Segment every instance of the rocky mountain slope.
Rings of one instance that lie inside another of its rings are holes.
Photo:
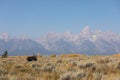
[[[120,35],[118,34],[116,34],[110,31],[103,32],[99,30],[95,31],[91,31],[91,30],[88,26],[86,27],[78,34],[72,34],[72,32],[58,33],[54,32],[48,33],[48,34],[41,37],[36,41],[38,42],[45,48],[49,51],[53,52],[54,53],[77,53],[94,54],[108,54],[119,53],[120,51]]]
[[[50,32],[47,34],[40,37],[36,40],[25,38],[14,38],[16,37],[11,38],[8,34],[4,33],[0,33],[0,53],[2,54],[6,50],[8,51],[10,55],[29,55],[38,53],[45,54],[58,54],[77,53],[90,54],[88,55],[95,54],[102,54],[106,55],[107,54],[120,53],[120,34],[113,33],[112,31],[108,31],[104,32],[99,30],[95,31],[92,31],[87,25],[81,32],[77,34],[73,34],[72,32],[63,32],[65,33]]]

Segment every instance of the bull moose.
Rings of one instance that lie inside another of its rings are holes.
[[[27,61],[37,61],[37,56],[35,55],[31,56],[29,56],[27,57]]]

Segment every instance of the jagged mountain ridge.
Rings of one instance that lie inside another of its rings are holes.
[[[52,32],[39,38],[37,41],[38,42],[45,48],[49,51],[50,51],[57,54],[62,53],[77,53],[94,54],[107,54],[120,53],[120,35],[118,34],[116,34],[110,31],[103,32],[99,30],[97,31],[91,31],[91,30],[88,26],[86,27],[78,34],[73,34],[70,32],[60,33]]]
[[[0,50],[1,54],[6,50],[8,51],[10,55],[32,55],[38,53],[46,55],[47,54],[60,54],[75,53],[90,54],[88,55],[95,54],[109,54],[120,53],[120,34],[113,33],[112,31],[108,31],[104,32],[99,30],[95,31],[92,31],[87,25],[81,32],[77,34],[73,34],[72,32],[59,33],[55,32],[49,32],[48,34],[41,36],[36,40],[35,40],[28,38],[24,37],[20,38],[11,37],[6,33],[0,33]]]
[[[6,39],[2,38],[4,39],[0,39],[0,52],[1,56],[4,52],[4,51],[8,51],[8,54],[11,55],[33,55],[38,53],[45,54],[47,54],[45,55],[49,54],[49,51],[47,50],[38,43],[37,42],[30,39],[22,39],[18,38]]]

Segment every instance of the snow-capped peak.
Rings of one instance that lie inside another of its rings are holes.
[[[80,33],[76,34],[72,34],[72,32],[65,32],[63,33],[51,32],[47,34],[42,36],[37,40],[36,41],[40,43],[35,43],[36,46],[38,44],[38,49],[39,49],[39,44],[44,47],[47,51],[49,51],[53,53],[80,53],[95,54],[99,54],[97,53],[102,54],[100,53],[104,54],[108,53],[109,54],[116,53],[120,53],[120,34],[113,33],[112,31],[105,31],[107,32],[97,30],[95,31],[91,31],[89,27],[90,26],[86,26]],[[10,36],[6,33],[0,33],[0,39],[3,39],[7,42],[9,42],[5,44],[9,45],[7,44],[11,42],[11,41],[15,41],[16,42],[14,43],[18,45],[17,46],[20,44],[16,43],[17,42],[21,41],[19,42],[23,43],[21,45],[22,45],[31,39],[27,40],[26,36],[23,36],[18,38],[8,37]],[[25,48],[24,47],[24,45],[22,49],[21,46],[20,46],[20,50]],[[15,46],[13,46],[13,48],[12,47],[9,48],[12,48],[12,50]],[[31,40],[29,44],[32,43],[33,41],[31,42]],[[0,45],[2,46],[1,49],[3,46],[3,44]],[[32,45],[28,45],[28,47],[30,46]],[[2,41],[4,40],[0,40]],[[34,47],[36,48],[37,48],[37,47]]]
[[[82,34],[86,35],[91,34],[91,30],[89,26],[88,26],[84,27],[85,28],[81,31],[82,33]]]
[[[0,33],[0,39],[8,40],[10,37],[7,33]]]

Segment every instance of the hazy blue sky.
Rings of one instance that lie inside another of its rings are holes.
[[[119,33],[120,33],[120,0],[0,0],[0,32],[6,32],[9,34],[18,36],[23,35],[27,35],[31,37],[37,37],[45,33],[50,32],[61,32],[70,31],[74,33],[79,33],[82,29],[84,26],[88,25],[94,30],[100,29],[104,31],[111,30],[114,32]]]

